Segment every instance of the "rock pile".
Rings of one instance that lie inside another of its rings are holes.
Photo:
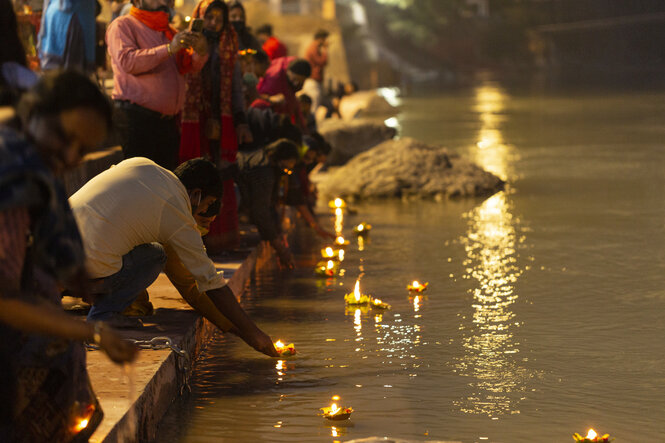
[[[316,179],[320,195],[326,198],[338,196],[354,199],[383,198],[397,197],[406,198],[413,197],[441,199],[446,198],[479,196],[492,194],[503,188],[504,182],[499,178],[460,156],[448,153],[446,149],[429,145],[411,138],[385,141],[373,148],[356,156],[345,165],[320,175]]]

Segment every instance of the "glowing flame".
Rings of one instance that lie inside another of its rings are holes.
[[[335,401],[339,401],[340,399],[341,398],[337,395],[336,395],[332,397],[332,400]]]
[[[357,227],[358,232],[359,231],[363,231],[364,230],[364,226],[361,224],[360,223]]]
[[[87,418],[80,420],[75,427],[76,431],[79,432],[86,428],[87,427],[89,423],[89,419]]]
[[[338,253],[339,260],[342,261],[344,260],[344,253],[345,253],[343,249],[340,249]]]
[[[354,292],[356,302],[359,302],[360,300],[361,295],[359,287],[359,280],[357,280],[355,285]]]
[[[586,438],[592,440],[597,437],[597,433],[592,429],[590,429],[587,434]]]
[[[337,236],[336,243],[337,243],[341,245],[343,245],[345,243],[345,239],[341,236],[339,236],[338,238]]]
[[[383,303],[381,299],[374,299],[373,301],[375,305],[379,305]]]
[[[326,257],[333,257],[334,253],[334,250],[330,247],[326,247],[325,250]]]
[[[335,198],[334,200],[334,204],[336,208],[341,208],[344,202],[343,201],[341,198]]]
[[[334,262],[331,260],[330,259],[327,263],[327,268],[328,270],[332,270],[334,266]]]
[[[275,347],[277,348],[281,348],[284,347],[284,344],[279,340],[275,343]]]
[[[341,409],[337,407],[336,403],[333,403],[331,406],[330,414],[333,415],[337,413],[337,412]]]
[[[420,283],[417,281],[413,281],[412,284],[413,287],[417,289],[418,288],[420,287]]]

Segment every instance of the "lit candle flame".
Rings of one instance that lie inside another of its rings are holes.
[[[87,427],[89,423],[89,419],[85,418],[85,419],[80,420],[76,426],[76,431],[79,432],[86,428]]]
[[[281,348],[284,347],[284,344],[279,340],[275,343],[275,347],[277,348]]]
[[[341,245],[343,245],[345,243],[345,239],[341,236],[339,236],[338,238],[337,236],[336,243],[337,243]]]
[[[358,232],[359,231],[363,231],[364,230],[364,226],[361,224],[360,223],[357,227]]]
[[[331,409],[330,414],[333,415],[337,413],[337,412],[341,409],[337,407],[336,403],[334,403],[331,405]]]
[[[325,252],[327,257],[332,257],[334,254],[334,250],[330,247],[326,247]]]
[[[597,433],[592,429],[589,429],[588,433],[586,437],[588,439],[592,440],[597,437]]]
[[[327,269],[329,270],[333,269],[334,265],[334,262],[331,260],[330,259],[327,263]]]
[[[359,280],[357,280],[355,286],[354,293],[356,302],[359,302],[360,300],[361,292],[360,294],[359,284]]]
[[[414,288],[418,288],[420,287],[420,283],[418,281],[414,281],[413,280],[412,285]]]
[[[336,198],[335,197],[334,204],[337,208],[341,208],[343,204],[343,200],[340,198]]]
[[[340,396],[336,395],[332,397],[333,402],[334,401],[338,401],[340,400]]]

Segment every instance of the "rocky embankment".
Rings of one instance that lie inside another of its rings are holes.
[[[354,157],[345,165],[319,175],[315,178],[320,195],[325,198],[337,196],[353,199],[388,198],[396,197],[405,198],[431,198],[438,199],[490,195],[502,189],[505,184],[500,178],[458,155],[449,153],[445,148],[429,145],[411,138],[384,141],[373,148]]]
[[[387,126],[380,120],[375,121],[371,120],[359,119],[347,121],[341,120],[328,119],[323,121],[319,124],[319,132],[333,147],[332,151],[328,157],[326,164],[330,166],[342,165],[356,155],[369,149],[385,141],[393,138],[396,134],[396,130]]]

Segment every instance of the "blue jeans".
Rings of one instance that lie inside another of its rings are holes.
[[[92,294],[95,301],[87,316],[88,321],[95,321],[108,319],[115,313],[121,313],[134,301],[139,294],[155,281],[166,262],[166,254],[163,247],[158,243],[149,243],[138,246],[122,257],[122,267],[120,271],[107,277],[92,281]]]

